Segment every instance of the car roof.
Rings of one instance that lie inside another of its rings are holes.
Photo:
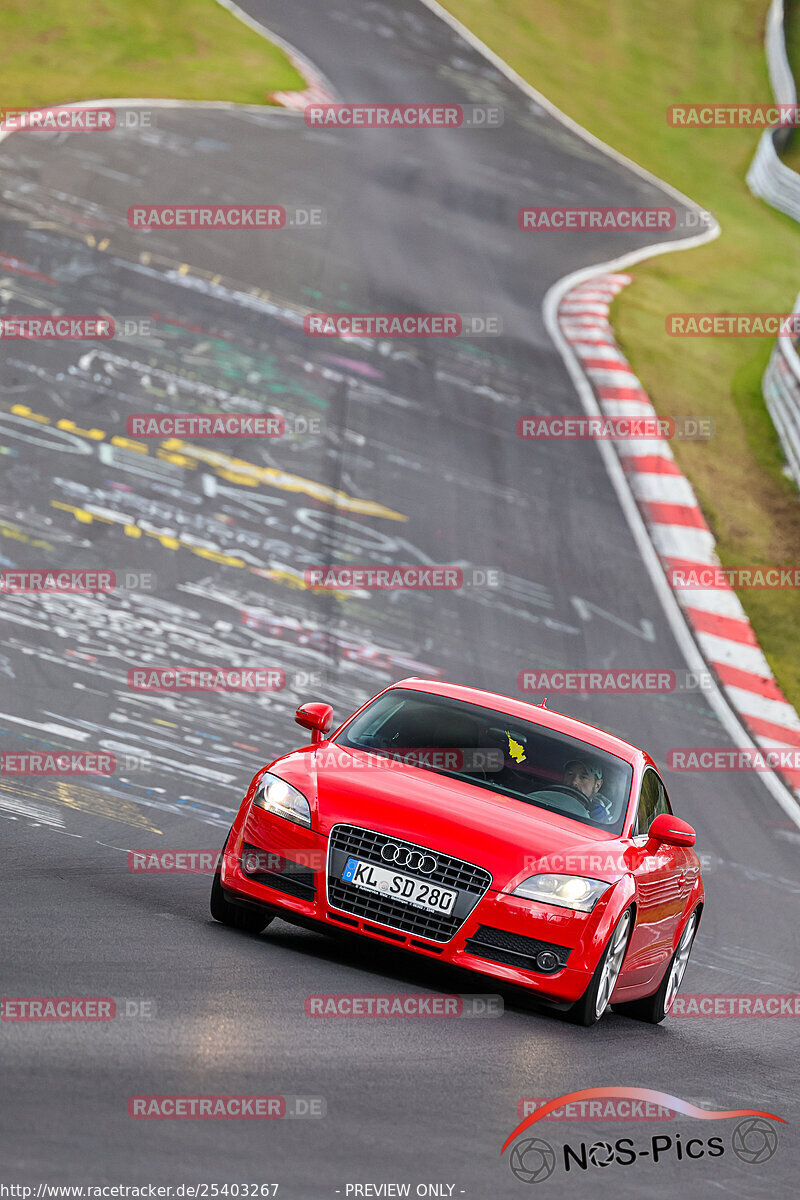
[[[403,688],[463,701],[496,711],[505,715],[519,718],[574,738],[616,756],[633,765],[654,765],[648,754],[632,744],[592,725],[533,703],[477,688],[438,680],[411,677],[393,683],[388,690]]]

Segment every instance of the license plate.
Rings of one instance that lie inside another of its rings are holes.
[[[349,857],[341,879],[354,885],[421,908],[439,913],[448,914],[452,911],[458,893],[429,881],[422,880],[367,862]]]

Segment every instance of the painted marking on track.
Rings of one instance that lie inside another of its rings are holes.
[[[0,793],[7,793],[14,804],[23,804],[32,800],[37,811],[36,818],[44,823],[46,810],[39,810],[39,804],[49,802],[71,810],[124,823],[132,827],[159,834],[163,832],[151,823],[144,812],[134,803],[122,797],[98,791],[71,782],[67,784],[55,777],[42,778],[38,785],[28,781],[29,777],[16,776],[12,781],[0,775]],[[63,825],[63,819],[53,819],[50,824]]]
[[[44,824],[56,827],[63,827],[64,823],[62,815],[58,813],[23,799],[16,795],[0,796],[0,809],[15,819],[22,817]]]
[[[55,794],[47,798],[69,809],[124,823],[134,828],[143,829],[159,834],[163,832],[154,826],[140,807],[136,804],[122,797],[94,791],[89,788],[74,784],[57,781],[54,788]]]
[[[304,477],[272,467],[262,467],[247,460],[191,444],[177,438],[167,438],[159,441],[155,457],[187,469],[195,469],[197,461],[210,465],[222,478],[251,487],[261,484],[295,494],[305,494],[340,511],[347,511],[402,522],[408,521],[407,515],[376,502],[359,498]],[[25,422],[54,427],[77,438],[130,448],[149,456],[150,450],[146,443],[136,442],[132,445],[130,439],[112,435],[100,429],[82,430],[66,419],[53,422],[51,418],[33,411],[26,405],[14,404],[9,413]],[[91,515],[82,519],[91,524]]]

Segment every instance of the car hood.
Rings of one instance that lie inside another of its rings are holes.
[[[503,889],[527,876],[546,871],[590,875],[590,870],[576,870],[576,864],[588,862],[593,846],[602,849],[601,859],[613,859],[612,847],[620,846],[614,835],[548,811],[432,771],[398,763],[389,768],[369,766],[376,759],[345,747],[321,745],[288,754],[271,765],[271,771],[300,789],[315,810],[314,826],[327,837],[336,823],[355,824],[464,859],[491,872],[495,889]],[[601,877],[620,874],[606,870]]]

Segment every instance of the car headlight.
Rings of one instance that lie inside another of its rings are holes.
[[[514,889],[513,894],[527,899],[587,912],[591,911],[596,903],[612,884],[606,881],[571,875],[542,874],[526,879]]]
[[[311,823],[310,807],[306,798],[295,788],[278,777],[266,772],[260,780],[253,799],[252,804],[262,808],[269,812],[299,824],[310,827]]]

